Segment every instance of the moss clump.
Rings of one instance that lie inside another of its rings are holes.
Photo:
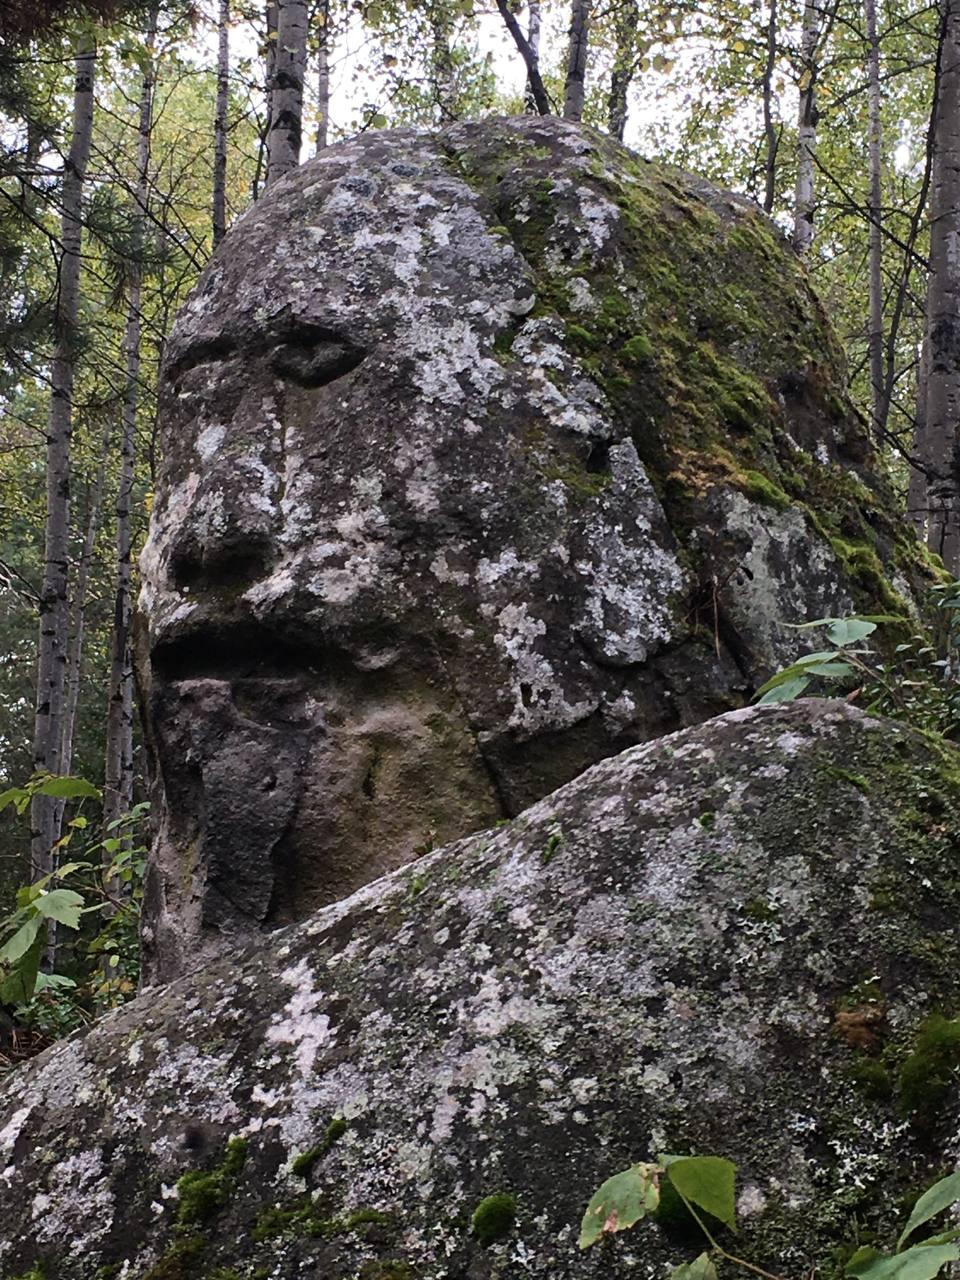
[[[777,485],[760,472],[755,470],[748,470],[743,473],[742,482],[740,486],[745,495],[754,501],[778,510],[784,510],[792,505],[790,497]]]
[[[639,333],[625,341],[620,351],[620,358],[628,364],[640,364],[651,358],[654,353],[654,346],[647,334]]]
[[[210,1171],[194,1170],[182,1176],[177,1183],[179,1202],[177,1221],[179,1227],[206,1222],[224,1207],[232,1193],[247,1158],[247,1143],[245,1139],[235,1138],[228,1143],[225,1158],[221,1165]]]
[[[303,1178],[307,1178],[317,1162],[328,1153],[335,1143],[346,1133],[348,1126],[347,1120],[342,1117],[337,1117],[330,1122],[320,1143],[295,1158],[291,1166],[291,1170],[294,1175]]]
[[[330,1215],[328,1205],[322,1200],[315,1201],[309,1196],[303,1196],[281,1205],[267,1207],[260,1212],[251,1233],[253,1239],[258,1242],[285,1236],[329,1237],[337,1233],[342,1224]]]
[[[871,790],[870,781],[864,776],[834,765],[828,765],[825,770],[830,776],[853,786],[865,793]]]
[[[197,1268],[205,1251],[206,1241],[204,1237],[197,1235],[177,1241],[164,1254],[143,1276],[141,1280],[192,1280],[197,1274]]]
[[[515,1226],[517,1215],[517,1200],[512,1194],[500,1192],[487,1196],[478,1204],[472,1215],[472,1231],[481,1246],[485,1248],[505,1237]]]
[[[348,1215],[340,1225],[340,1229],[347,1231],[354,1231],[365,1225],[395,1226],[395,1217],[391,1214],[370,1208],[363,1208]]]
[[[901,1067],[899,1075],[899,1096],[902,1110],[917,1127],[928,1128],[934,1124],[942,1108],[960,1065],[960,1019],[949,1020],[941,1015],[933,1015],[921,1025],[913,1050]]]
[[[742,914],[748,919],[760,923],[766,923],[778,919],[779,913],[775,907],[764,899],[755,898],[743,903]]]
[[[889,1070],[883,1061],[873,1058],[863,1057],[851,1064],[847,1071],[847,1075],[852,1085],[869,1100],[884,1101],[891,1097],[893,1090],[893,1081]]]

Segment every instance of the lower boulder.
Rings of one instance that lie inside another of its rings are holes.
[[[724,1155],[738,1164],[741,1229],[735,1252],[785,1275],[840,1273],[845,1247],[894,1234],[904,1200],[941,1172],[955,1141],[960,989],[960,882],[953,817],[960,803],[960,767],[952,750],[839,703],[811,702],[735,712],[603,762],[506,825],[441,849],[253,948],[141,998],[9,1076],[0,1087],[0,1276],[70,1280],[291,1280],[295,1277],[374,1280],[655,1275],[701,1251],[697,1227],[674,1212],[580,1253],[578,1222],[593,1190],[609,1175],[661,1151]]]

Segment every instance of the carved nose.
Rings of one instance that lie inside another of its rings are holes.
[[[173,585],[180,590],[214,589],[228,587],[235,589],[254,582],[263,577],[273,560],[275,543],[275,519],[270,504],[264,501],[262,483],[258,492],[243,483],[243,475],[235,468],[222,475],[223,468],[217,468],[204,477],[173,536],[169,565]]]

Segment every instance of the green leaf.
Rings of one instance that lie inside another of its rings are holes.
[[[81,913],[84,906],[84,898],[76,892],[66,889],[57,889],[40,895],[34,904],[37,910],[45,917],[59,922],[72,929],[79,927]]]
[[[960,1248],[955,1244],[915,1246],[892,1256],[860,1257],[868,1251],[860,1249],[847,1265],[846,1274],[854,1276],[861,1280],[934,1280],[943,1266],[960,1259]]]
[[[663,1155],[658,1158],[666,1168],[666,1174],[676,1190],[682,1197],[701,1208],[735,1231],[736,1225],[735,1192],[736,1167],[734,1163],[721,1157],[711,1156],[682,1157]]]
[[[757,699],[759,706],[792,701],[801,696],[810,683],[809,678],[792,678],[774,687]]]
[[[804,664],[803,669],[807,674],[830,678],[836,678],[849,676],[855,674],[855,669],[849,662],[818,662],[814,663]]]
[[[36,975],[35,994],[47,989],[75,989],[77,984],[73,979],[61,974],[48,974],[41,972]]]
[[[802,668],[809,664],[824,661],[830,661],[841,656],[840,650],[832,649],[808,654],[797,660],[794,666]]]
[[[46,933],[41,932],[19,963],[6,977],[0,986],[0,1003],[15,1005],[29,1002],[35,993],[39,972],[40,962],[46,943]]]
[[[29,802],[30,794],[26,789],[14,787],[0,793],[0,812],[7,807],[12,804],[18,805],[24,801]]]
[[[380,113],[376,113],[370,119],[370,126],[375,129],[379,129],[386,128],[388,124],[388,120],[386,116]]]
[[[960,1172],[955,1172],[941,1179],[918,1198],[897,1243],[897,1251],[901,1251],[907,1239],[917,1228],[942,1212],[960,1199]]]
[[[97,799],[101,797],[98,789],[84,779],[71,776],[48,777],[35,787],[36,794],[63,799],[88,798]]]
[[[800,663],[796,663],[778,672],[773,676],[758,689],[758,694],[762,694],[787,682],[794,679],[801,678],[804,673],[804,669]]]
[[[658,1177],[662,1171],[659,1165],[640,1163],[606,1180],[592,1197],[583,1216],[579,1245],[581,1249],[586,1249],[603,1235],[627,1229],[656,1209],[659,1203]]]
[[[863,639],[876,630],[876,623],[857,618],[847,618],[834,621],[830,626],[827,633],[830,642],[841,648],[845,648]]]
[[[691,1262],[682,1264],[673,1269],[669,1274],[668,1280],[717,1280],[717,1274],[715,1266],[707,1253],[703,1253]]]
[[[31,949],[44,922],[40,915],[33,915],[26,921],[0,949],[0,963],[7,965],[16,964]]]

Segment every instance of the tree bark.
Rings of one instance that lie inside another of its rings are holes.
[[[105,827],[132,808],[132,770],[128,776],[123,763],[132,755],[133,711],[131,641],[131,586],[132,554],[131,507],[134,478],[137,416],[139,397],[141,327],[143,223],[147,205],[154,88],[154,56],[159,5],[155,1],[149,11],[146,45],[147,59],[140,100],[134,250],[131,262],[125,339],[126,385],[122,418],[121,461],[116,508],[116,580],[107,709],[103,815]]]
[[[36,708],[33,750],[34,768],[56,774],[62,771],[66,670],[69,621],[68,592],[68,546],[70,527],[70,451],[81,257],[83,188],[92,140],[96,51],[94,39],[86,37],[77,49],[70,152],[65,163],[62,197],[60,278],[55,320],[56,340],[51,363],[51,394],[46,468],[47,498],[43,584],[41,589]],[[54,870],[55,846],[59,838],[62,804],[48,797],[35,796],[31,810],[31,865],[35,878]]]
[[[64,772],[71,772],[76,721],[83,667],[87,592],[97,533],[100,527],[107,460],[110,449],[112,431],[108,420],[104,426],[96,473],[88,504],[87,524],[72,595],[72,622],[67,661],[66,692],[61,766]]]
[[[628,92],[633,75],[636,55],[636,38],[639,21],[639,0],[621,0],[616,21],[616,50],[608,100],[608,127],[610,134],[623,141],[628,109]]]
[[[320,152],[329,145],[330,81],[330,69],[329,62],[331,42],[330,31],[330,7],[329,0],[322,0],[318,14],[318,23],[319,27],[317,81],[318,99],[318,120],[316,140],[316,151]]]
[[[762,81],[762,93],[764,132],[766,148],[765,165],[765,191],[763,205],[765,212],[772,215],[775,199],[776,164],[779,145],[779,133],[774,122],[773,113],[773,76],[776,62],[778,27],[778,0],[770,0],[767,34],[767,49]]]
[[[265,120],[260,136],[255,170],[252,182],[252,197],[255,202],[259,198],[261,182],[265,170],[269,144],[269,138],[273,116],[273,87],[275,78],[278,16],[278,0],[268,0],[265,9],[266,43],[264,53],[264,82]]]
[[[584,105],[590,17],[590,0],[571,0],[571,18],[565,82],[564,108],[563,113],[564,118],[576,121],[582,120]]]
[[[926,540],[928,519],[928,504],[927,488],[930,465],[930,452],[927,428],[927,384],[929,376],[929,341],[925,335],[922,343],[917,375],[914,428],[911,455],[915,462],[910,469],[908,488],[907,512],[909,521],[922,541]]]
[[[527,43],[537,66],[539,66],[540,39],[542,18],[541,5],[541,0],[531,0],[528,6]],[[524,97],[524,109],[529,114],[538,114],[537,102],[529,72],[528,73]]]
[[[227,125],[228,121],[230,54],[229,42],[230,0],[220,0],[218,23],[218,65],[214,133],[213,225],[213,242],[214,248],[220,243],[226,232]]]
[[[810,251],[814,238],[815,200],[815,158],[817,147],[817,110],[816,99],[817,63],[817,48],[820,32],[820,0],[805,0],[801,44],[801,72],[798,119],[798,148],[793,243],[795,251],[802,256]]]
[[[450,19],[443,4],[434,3],[431,7],[430,20],[432,35],[432,47],[430,63],[430,77],[432,94],[441,124],[459,118],[455,109],[456,87],[456,76],[450,41]]]
[[[540,76],[538,54],[534,52],[521,30],[515,16],[509,6],[509,0],[496,0],[497,8],[525,64],[527,71],[529,89],[540,115],[551,115],[551,103]]]
[[[869,171],[869,314],[868,343],[872,409],[875,433],[881,438],[886,425],[887,405],[883,360],[884,342],[883,288],[882,265],[883,258],[882,199],[882,141],[880,59],[880,45],[877,23],[876,0],[865,0],[866,35],[868,44],[867,59],[869,137],[868,141]]]
[[[935,106],[934,139],[934,174],[931,197],[930,270],[927,310],[927,332],[930,362],[926,396],[930,464],[928,545],[942,557],[949,572],[960,574],[960,340],[960,0],[942,0],[939,89]]]
[[[278,0],[275,72],[273,77],[271,117],[268,139],[267,188],[299,166],[302,135],[303,89],[306,60],[307,18],[307,0]]]

